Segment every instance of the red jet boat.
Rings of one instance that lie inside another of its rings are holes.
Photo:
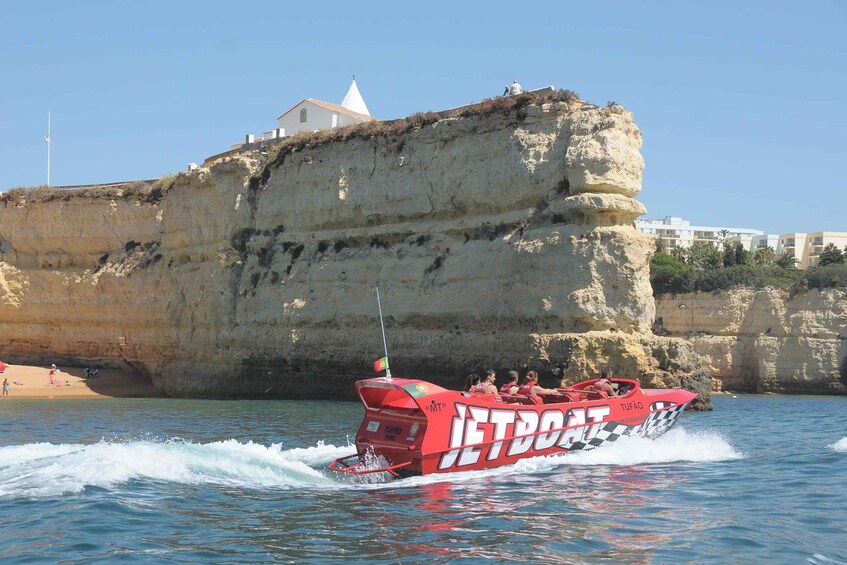
[[[627,435],[654,437],[661,435],[673,426],[685,408],[698,395],[682,389],[642,389],[637,380],[617,378],[610,379],[618,388],[619,396],[611,397],[593,388],[597,378],[556,390],[556,394],[541,396],[499,395],[454,391],[420,380],[396,378],[373,378],[356,382],[356,389],[366,411],[356,436],[356,454],[337,459],[329,465],[329,470],[352,475],[381,472],[389,472],[397,476],[410,476],[490,468],[515,463],[519,459],[592,449]]]

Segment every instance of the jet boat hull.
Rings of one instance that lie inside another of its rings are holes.
[[[347,474],[387,472],[403,476],[485,469],[513,463],[521,459],[592,449],[628,435],[658,437],[674,425],[685,408],[698,395],[682,389],[642,389],[637,381],[629,379],[613,379],[623,392],[619,397],[609,397],[593,388],[594,380],[584,381],[545,397],[493,395],[448,390],[422,380],[377,378],[356,382],[357,391],[366,412],[356,435],[356,454],[336,460],[328,468]]]

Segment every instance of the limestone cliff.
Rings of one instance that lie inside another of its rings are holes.
[[[741,289],[716,293],[700,293],[660,297],[657,301],[657,315],[662,321],[663,328],[673,336],[685,336],[726,388],[752,392],[847,393],[847,291],[841,289],[811,290],[795,293],[773,288],[759,289]]]
[[[351,381],[371,374],[370,361],[383,354],[373,289],[380,286],[393,372],[455,385],[471,369],[530,367],[572,377],[605,362],[648,378],[661,363],[649,355],[624,363],[624,347],[582,348],[591,359],[578,367],[571,357],[575,337],[641,347],[656,313],[647,271],[653,243],[632,226],[645,209],[632,198],[641,190],[641,134],[629,112],[616,104],[604,109],[578,102],[546,101],[515,109],[440,120],[402,133],[349,136],[269,155],[264,150],[236,155],[180,176],[160,199],[68,193],[40,203],[7,197],[0,209],[0,350],[17,356],[123,360],[144,371],[168,394],[192,396],[320,396],[349,394]]]

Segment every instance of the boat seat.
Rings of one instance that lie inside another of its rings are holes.
[[[502,393],[501,392],[500,397],[505,403],[512,404],[516,404],[520,403],[521,399],[525,397],[513,395]]]
[[[539,396],[520,395],[516,395],[519,399],[519,403],[523,405],[539,405],[544,404],[543,399]]]

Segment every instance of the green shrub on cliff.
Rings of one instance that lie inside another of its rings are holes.
[[[820,255],[818,264],[822,267],[830,265],[843,265],[845,260],[845,254],[837,247],[832,243],[828,243],[823,249]]]
[[[847,287],[847,268],[844,264],[836,265],[831,264],[810,269],[805,273],[803,278],[806,282],[809,288],[820,288],[818,289],[828,288]]]
[[[663,252],[657,252],[653,257],[650,264],[651,278],[651,282],[654,291],[654,295],[683,293],[690,292],[691,281],[693,274],[693,269],[675,257]]]
[[[797,281],[799,275],[777,267],[765,267],[746,264],[706,268],[693,266],[664,253],[656,253],[651,261],[651,283],[653,287],[654,295],[687,293],[692,292],[711,292],[740,287],[754,287],[759,288],[767,286],[789,287]],[[700,264],[713,265],[715,263],[707,260]]]
[[[651,280],[654,296],[695,292],[713,292],[743,287],[758,288],[769,286],[790,290],[795,294],[809,289],[842,288],[847,287],[847,265],[842,264],[836,265],[816,266],[804,271],[793,268],[783,268],[775,264],[770,265],[744,264],[710,268],[696,267],[663,252],[654,254],[650,264]]]

